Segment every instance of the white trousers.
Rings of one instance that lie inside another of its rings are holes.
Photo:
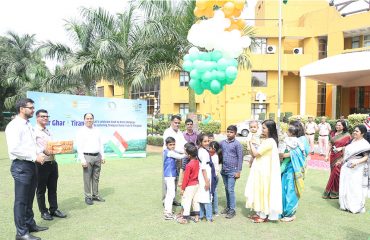
[[[172,213],[172,207],[173,201],[175,197],[176,193],[175,181],[176,177],[164,177],[164,180],[166,188],[166,193],[164,202],[165,212],[166,213]]]
[[[198,187],[198,183],[197,185],[189,186],[186,187],[183,195],[181,204],[183,208],[183,216],[190,216],[190,212],[191,206],[193,207],[193,211],[198,212],[199,212],[200,208],[199,203],[197,197]]]
[[[316,135],[313,134],[311,135],[306,135],[307,138],[309,142],[310,148],[310,152],[314,152],[314,136]]]
[[[268,219],[274,221],[278,220],[279,218],[279,214],[277,213],[269,213],[271,214],[267,215],[264,213],[260,211],[256,212],[256,213],[260,218],[264,219],[268,216]]]
[[[326,155],[328,151],[328,136],[319,136],[318,140],[319,142],[319,144],[320,154],[324,154]]]

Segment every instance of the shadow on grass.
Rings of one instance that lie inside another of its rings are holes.
[[[349,227],[343,227],[343,228],[346,232],[346,239],[362,239],[367,240],[365,239],[370,239],[370,232],[364,232],[357,229],[356,229]]]
[[[104,199],[107,195],[108,196],[115,193],[115,189],[111,187],[106,187],[108,188],[103,188],[99,190],[100,192],[99,196],[100,194]]]

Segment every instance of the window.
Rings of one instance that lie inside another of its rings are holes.
[[[184,71],[181,71],[179,76],[180,80],[180,86],[188,86],[189,82],[189,73]]]
[[[185,103],[187,104],[179,104],[179,113],[182,117],[186,116],[189,112],[189,104]]]
[[[266,54],[267,40],[266,38],[255,38],[255,45],[253,45],[252,49],[252,53],[257,54]]]
[[[104,86],[100,86],[102,87],[98,87],[97,90],[97,96],[100,97],[104,97]]]
[[[352,49],[357,48],[361,47],[360,46],[360,37],[352,37]]]
[[[364,47],[370,47],[370,35],[365,35],[364,38]]]
[[[143,99],[147,100],[147,113],[151,115],[156,115],[161,112],[160,111],[160,86],[159,79],[154,83],[150,84],[146,84],[138,88],[134,88],[131,92],[131,99]]]
[[[325,116],[326,100],[326,84],[322,82],[318,82],[317,99],[317,116]]]
[[[251,86],[254,87],[267,87],[267,72],[252,72]]]
[[[267,108],[267,104],[264,104],[254,103],[251,105],[252,117],[253,119],[258,120],[259,118],[259,114],[264,113],[266,116]]]
[[[319,40],[319,59],[322,59],[327,57],[327,39],[322,38],[320,39]]]

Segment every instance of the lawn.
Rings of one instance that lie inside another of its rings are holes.
[[[108,160],[102,170],[100,188],[101,195],[106,199],[106,203],[97,203],[89,207],[84,203],[83,194],[82,169],[78,163],[59,164],[59,176],[58,197],[60,209],[68,214],[67,219],[56,219],[52,221],[45,221],[41,219],[35,198],[34,205],[35,221],[40,225],[50,227],[48,231],[35,234],[43,239],[101,240],[116,239],[240,239],[347,239],[365,240],[370,238],[370,202],[366,202],[368,211],[364,214],[352,214],[338,210],[338,200],[325,200],[320,197],[325,186],[329,172],[321,170],[308,170],[306,181],[306,188],[300,203],[296,221],[289,223],[275,223],[253,224],[246,217],[249,212],[245,207],[244,190],[249,169],[245,166],[241,178],[236,184],[237,201],[237,216],[229,221],[221,216],[216,217],[214,223],[191,223],[187,225],[181,225],[173,221],[166,221],[162,219],[161,186],[161,154],[150,154],[144,159],[136,159]],[[9,171],[10,163],[7,154],[4,132],[0,132],[0,239],[14,239],[15,233],[13,218],[13,180]],[[219,187],[220,205],[221,210],[225,204],[225,198],[222,180]]]

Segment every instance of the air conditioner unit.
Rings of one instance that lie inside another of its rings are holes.
[[[303,54],[303,48],[294,48],[293,50],[293,54]]]
[[[276,51],[276,46],[274,45],[267,45],[266,52],[268,54],[274,54]]]

